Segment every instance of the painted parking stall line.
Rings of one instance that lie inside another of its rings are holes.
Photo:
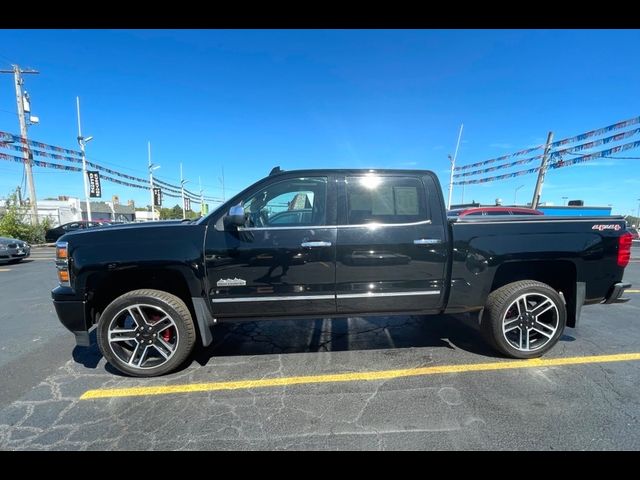
[[[640,353],[626,353],[620,354],[576,357],[523,360],[425,367],[406,369],[341,373],[318,375],[285,377],[265,379],[254,379],[218,382],[122,388],[88,390],[79,399],[88,400],[106,398],[161,395],[228,390],[237,390],[286,386],[346,382],[387,380],[406,377],[459,373],[547,367],[572,365],[635,361],[640,360]]]

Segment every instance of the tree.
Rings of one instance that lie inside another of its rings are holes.
[[[160,209],[160,220],[177,219],[182,219],[182,211],[179,205],[177,203],[174,207],[170,208],[164,208],[164,207]]]
[[[16,193],[14,193],[9,195],[6,201],[6,210],[0,219],[0,236],[4,236],[18,239],[32,243],[43,243],[46,230],[52,227],[48,218],[41,220],[37,226],[32,226],[28,220],[26,211],[18,205]]]
[[[182,219],[182,209],[179,204],[177,204],[170,208],[160,208],[160,220],[178,219]],[[186,210],[186,218],[190,219],[194,219],[199,218],[200,215],[192,210]]]

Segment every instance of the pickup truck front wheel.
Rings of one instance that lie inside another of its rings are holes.
[[[129,292],[117,298],[109,304],[102,314],[97,329],[97,341],[102,354],[110,364],[125,374],[140,377],[148,377],[166,374],[172,371],[182,364],[192,351],[196,337],[194,325],[189,309],[179,297],[163,291],[146,289]]]
[[[545,283],[526,280],[510,283],[496,290],[489,295],[481,321],[481,328],[485,337],[492,346],[502,353],[513,358],[527,359],[541,356],[555,345],[562,334],[566,323],[566,307],[558,292]]]

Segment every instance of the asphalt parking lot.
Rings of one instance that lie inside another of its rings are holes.
[[[196,351],[193,362],[181,371],[161,378],[137,379],[120,376],[106,364],[96,348],[76,348],[72,336],[58,323],[48,293],[56,282],[52,249],[35,249],[31,259],[17,265],[0,265],[0,450],[293,449],[394,449],[565,450],[640,449],[640,368],[640,245],[634,245],[632,261],[624,278],[634,284],[629,304],[586,306],[578,329],[567,329],[559,344],[541,361],[511,363],[485,346],[471,316],[353,318],[336,320],[252,322],[217,326],[213,346]]]

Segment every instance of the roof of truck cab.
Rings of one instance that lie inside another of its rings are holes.
[[[297,170],[283,170],[269,175],[269,177],[292,174],[316,175],[321,174],[341,174],[345,175],[350,174],[377,173],[375,174],[400,174],[423,175],[427,174],[434,175],[433,171],[421,169],[301,169]]]

